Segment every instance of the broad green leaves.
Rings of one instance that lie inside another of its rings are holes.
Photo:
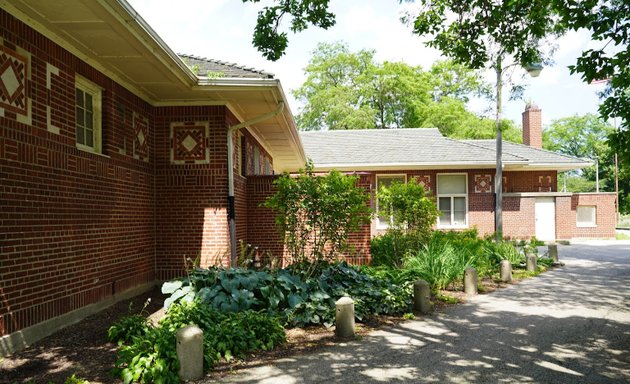
[[[195,302],[221,312],[242,312],[250,310],[261,311],[281,319],[283,323],[292,326],[302,326],[312,324],[324,324],[328,326],[334,322],[335,314],[335,301],[345,295],[351,296],[356,302],[356,315],[358,319],[371,314],[394,314],[406,312],[410,302],[410,293],[408,285],[394,285],[387,279],[375,279],[344,263],[329,264],[324,261],[313,266],[307,264],[295,265],[290,268],[270,271],[257,271],[238,268],[222,269],[216,268],[196,270],[190,285],[184,284],[180,289],[188,288],[194,292]],[[195,317],[194,322],[199,325],[204,319]],[[171,295],[169,302],[178,301]],[[172,293],[179,296],[177,290]],[[174,286],[167,282],[168,287]]]

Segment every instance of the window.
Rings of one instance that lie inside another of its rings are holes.
[[[239,131],[237,131],[237,143],[238,147],[237,156],[237,162],[238,172],[239,176],[243,176],[243,149],[242,151],[244,144],[244,135]]]
[[[267,175],[272,175],[273,171],[272,173],[271,161],[266,157],[265,156],[264,163],[264,174]]]
[[[390,186],[393,182],[406,183],[406,175],[402,174],[402,175],[376,175],[377,192],[381,190],[381,188]],[[393,219],[387,212],[379,212],[379,203],[377,198],[376,204],[377,220],[376,224],[379,229],[387,228]]]
[[[101,90],[99,87],[85,79],[77,77],[75,81],[76,138],[77,147],[81,149],[100,153],[102,149],[101,142]]]
[[[253,155],[253,161],[254,167],[253,174],[258,176],[261,172],[260,171],[260,150],[258,146],[254,146]]]
[[[437,187],[438,209],[441,213],[438,219],[438,228],[459,228],[467,226],[467,174],[442,174],[437,176]]]
[[[596,227],[596,206],[577,206],[577,227]]]

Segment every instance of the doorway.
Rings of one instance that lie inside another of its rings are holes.
[[[547,241],[555,241],[556,237],[555,224],[555,197],[537,197],[535,203],[535,235],[538,240]]]

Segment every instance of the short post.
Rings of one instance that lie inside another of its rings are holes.
[[[512,278],[512,268],[511,264],[509,260],[501,260],[500,267],[500,280],[503,282],[511,282]]]
[[[195,325],[189,325],[182,328],[177,332],[176,339],[176,351],[180,366],[179,373],[179,377],[183,380],[195,380],[203,377],[203,331]]]
[[[526,260],[526,268],[528,272],[533,272],[537,270],[537,256],[533,254],[528,254]]]
[[[548,247],[548,254],[549,256],[553,261],[555,263],[559,262],[558,251],[557,244],[553,243],[555,244],[549,244]]]
[[[430,290],[429,283],[423,280],[417,280],[414,284],[414,294],[413,305],[414,309],[422,314],[426,314],[430,313],[431,309],[430,296]]]
[[[464,292],[468,295],[476,295],[478,292],[478,279],[477,272],[475,268],[470,267],[465,269],[464,278]]]
[[[355,337],[355,326],[354,301],[349,297],[343,297],[336,301],[336,323],[335,336],[341,339],[351,339]]]

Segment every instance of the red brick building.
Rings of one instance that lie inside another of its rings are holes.
[[[184,258],[200,258],[201,264],[228,263],[230,252],[228,209],[232,200],[235,214],[235,243],[248,240],[248,209],[259,209],[246,198],[258,184],[248,185],[257,176],[299,168],[306,160],[280,81],[268,73],[219,62],[191,57],[178,58],[124,1],[67,2],[22,0],[3,4],[0,15],[0,350],[5,354],[128,295],[135,294],[158,281],[183,275]],[[228,170],[228,130],[232,133],[233,168]],[[231,171],[234,189],[230,199],[229,175]]]
[[[406,182],[414,178],[425,187],[428,195],[434,197],[441,214],[435,227],[445,230],[461,230],[476,227],[482,236],[495,232],[495,207],[494,178],[496,163],[495,140],[456,140],[444,137],[435,129],[417,129],[362,130],[301,132],[301,138],[307,155],[312,159],[316,171],[324,172],[333,169],[359,173],[363,183],[372,195],[372,208],[377,212],[370,228],[363,229],[372,236],[381,233],[388,227],[390,219],[379,214],[375,193],[381,185],[389,185],[392,181]],[[588,161],[554,153],[542,149],[542,134],[541,111],[536,105],[530,105],[523,113],[523,142],[530,145],[503,142],[502,160],[503,164],[503,236],[526,240],[533,236],[546,241],[577,238],[615,238],[615,193],[570,193],[557,191],[558,172],[582,168],[593,165]],[[364,247],[364,252],[369,255],[369,249]]]
[[[183,275],[186,258],[199,258],[202,266],[229,262],[233,244],[243,241],[280,256],[283,250],[272,213],[259,206],[272,191],[273,173],[296,170],[306,163],[305,151],[280,82],[269,73],[191,56],[178,57],[124,0],[74,2],[62,1],[17,0],[3,3],[0,20],[0,354],[10,353],[116,301],[149,288],[159,281]],[[506,165],[505,232],[519,238],[533,235],[536,202],[543,197],[555,200],[556,238],[587,237],[610,237],[614,210],[611,195],[570,195],[554,191],[558,165],[512,170]],[[388,168],[337,166],[343,170],[361,172],[360,184],[371,190],[388,174],[419,175],[430,189],[442,180],[444,171],[466,175],[466,226],[477,225],[484,233],[492,230],[491,164],[423,166],[407,163]],[[352,237],[357,249],[354,262],[369,262],[370,227]],[[591,220],[592,211],[580,207],[596,207],[595,225],[577,227],[575,217]],[[464,144],[482,153],[492,152],[482,144]],[[459,205],[461,201],[454,193],[449,199]],[[356,153],[366,153],[366,148],[356,147]],[[517,162],[518,154],[505,159]],[[448,216],[457,219],[455,209]]]

